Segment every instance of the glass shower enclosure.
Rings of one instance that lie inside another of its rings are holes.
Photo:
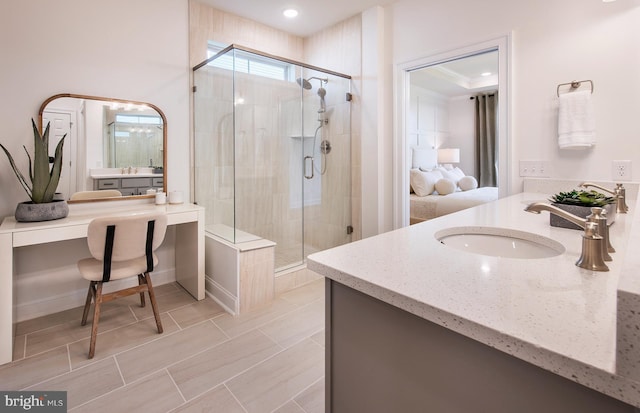
[[[235,244],[265,239],[275,242],[275,272],[303,265],[307,254],[351,242],[351,129],[350,80],[349,76],[262,53],[232,44],[194,68],[194,197],[197,204],[205,207],[205,231],[208,236],[218,237]]]

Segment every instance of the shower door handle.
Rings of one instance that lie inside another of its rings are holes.
[[[304,177],[309,180],[314,178],[314,161],[313,156],[305,156],[304,159]],[[310,171],[311,169],[311,174],[307,176],[307,167],[308,163],[307,162],[309,159],[311,162],[311,166]]]

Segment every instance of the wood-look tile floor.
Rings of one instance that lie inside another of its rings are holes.
[[[324,412],[324,281],[318,280],[280,295],[269,305],[236,318],[228,314],[210,298],[197,302],[176,283],[157,286],[156,291],[164,329],[163,335],[157,333],[150,304],[141,309],[137,295],[105,303],[102,310],[94,360],[87,359],[91,321],[81,327],[82,306],[77,308],[20,323],[17,328],[13,362],[0,367],[0,387],[4,390],[66,390],[70,412],[192,412],[249,413],[255,412],[296,413]]]

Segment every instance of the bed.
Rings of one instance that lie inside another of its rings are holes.
[[[485,203],[494,201],[498,199],[498,187],[482,187],[471,190],[455,192],[447,195],[438,195],[438,194],[423,196],[419,196],[414,193],[410,194],[410,223],[413,224],[448,214]]]
[[[412,168],[410,172],[410,223],[412,224],[424,221],[493,201],[498,199],[498,187],[478,187],[477,180],[473,177],[467,176],[458,168],[445,168],[437,164],[437,153],[436,149],[413,147],[412,152]]]

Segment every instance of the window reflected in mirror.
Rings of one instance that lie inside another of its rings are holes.
[[[103,119],[104,125],[103,143],[104,147],[103,156],[103,164],[108,168],[126,168],[131,166],[140,167],[162,168],[163,150],[163,125],[161,117],[156,114],[138,114],[130,114],[121,109],[105,106]],[[149,109],[140,108],[138,110],[147,112]]]

